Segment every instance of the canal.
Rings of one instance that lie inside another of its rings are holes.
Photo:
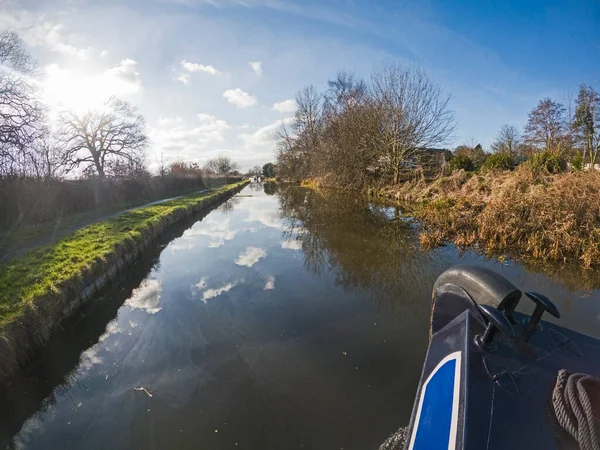
[[[401,215],[398,208],[369,203],[363,198],[337,194],[324,195],[302,188],[253,183],[222,206],[173,230],[146,253],[121,281],[83,309],[80,317],[67,325],[1,393],[0,444],[3,448],[57,449],[77,448],[94,449],[136,448],[151,449],[376,449],[387,436],[409,420],[415,392],[427,346],[431,288],[439,273],[457,263],[482,264],[497,270],[524,290],[536,290],[553,298],[564,316],[559,323],[600,338],[600,296],[594,274],[563,270],[536,272],[510,260],[488,260],[472,251],[460,252],[452,245],[425,252],[420,249],[417,225]]]

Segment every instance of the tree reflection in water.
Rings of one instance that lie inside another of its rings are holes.
[[[274,195],[277,191],[277,183],[273,182],[265,182],[263,185],[264,193],[267,195]]]
[[[240,204],[240,198],[234,196],[229,199],[222,204],[216,209],[225,213],[229,213],[232,212],[236,205]]]
[[[377,307],[388,311],[407,312],[419,303],[428,300],[435,278],[449,265],[441,250],[421,252],[416,226],[408,219],[403,217],[399,208],[369,202],[366,198],[337,192],[319,192],[297,187],[285,187],[278,190],[282,218],[288,226],[284,233],[284,239],[300,241],[306,269],[320,275],[326,271],[334,275],[336,283],[349,291],[362,290],[368,293],[376,303]]]

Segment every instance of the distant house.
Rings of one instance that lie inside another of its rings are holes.
[[[410,159],[403,164],[407,168],[413,169],[419,167],[425,169],[439,169],[447,164],[452,157],[452,153],[450,150],[441,148],[419,148],[416,152]]]
[[[402,166],[406,169],[411,170],[420,168],[437,171],[448,163],[452,157],[452,151],[447,149],[439,148],[421,148],[416,151],[414,155],[402,162]],[[388,156],[383,156],[378,159],[377,164],[367,168],[367,170],[374,173],[379,171],[388,164]]]

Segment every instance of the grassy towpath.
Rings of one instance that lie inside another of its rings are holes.
[[[16,231],[8,231],[0,233],[0,264],[6,264],[16,258],[44,245],[54,242],[78,230],[94,223],[113,218],[125,213],[150,206],[156,205],[180,198],[184,195],[157,200],[139,205],[119,205],[119,207],[78,214],[68,217],[61,218],[53,222],[25,227]],[[215,188],[208,188],[187,195],[196,195],[212,191]]]
[[[162,227],[170,216],[182,213],[191,208],[197,209],[207,206],[225,193],[240,186],[244,182],[227,185],[216,189],[135,208],[116,214],[104,220],[82,227],[58,240],[41,246],[4,264],[0,264],[0,325],[20,315],[35,298],[60,295],[64,285],[96,272],[108,259],[125,250],[126,245],[135,245],[153,228]]]

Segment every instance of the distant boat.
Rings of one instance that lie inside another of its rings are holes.
[[[559,319],[561,313],[545,295],[531,292],[523,293],[499,274],[482,267],[458,265],[444,272],[436,281],[433,292],[429,347],[425,360],[404,448],[410,450],[462,449],[466,450],[529,449],[600,449],[600,341],[566,328],[541,320],[545,312]],[[532,312],[531,316],[515,311],[515,307],[524,305]]]

